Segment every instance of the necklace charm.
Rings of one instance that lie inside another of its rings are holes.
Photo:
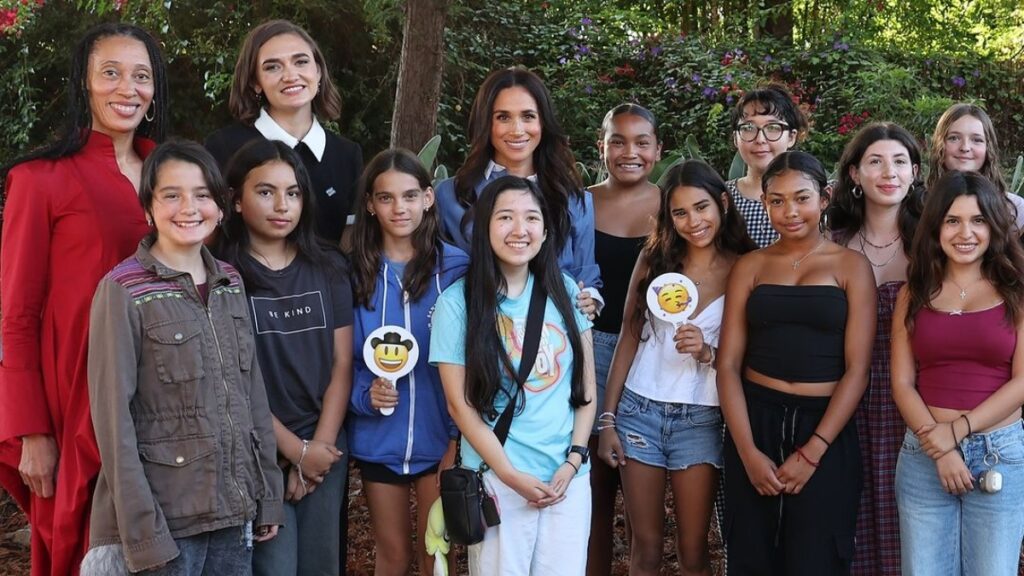
[[[965,300],[966,296],[966,290],[963,288],[960,289],[959,296],[961,301]]]
[[[802,257],[798,259],[793,261],[792,266],[793,270],[796,270],[800,267],[801,263],[818,250],[823,243],[825,239],[822,235],[817,244],[806,254]]]

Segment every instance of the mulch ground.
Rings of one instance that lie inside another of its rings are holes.
[[[373,576],[374,551],[366,503],[358,470],[353,469],[350,478],[349,531],[349,546],[346,572],[351,576]],[[0,490],[0,574],[7,576],[29,576],[29,549],[12,542],[11,535],[26,525],[25,517],[6,493]],[[616,531],[614,544],[615,558],[613,576],[624,576],[628,574],[628,558],[624,532],[621,496],[616,505],[617,512]],[[662,574],[678,574],[679,570],[674,547],[675,523],[669,512],[666,524],[665,553]],[[713,568],[716,576],[722,576],[720,540],[714,529],[709,538],[712,545]],[[465,555],[460,553],[457,574],[466,574]],[[671,510],[671,494],[666,502],[667,510]],[[414,565],[412,574],[418,574]]]

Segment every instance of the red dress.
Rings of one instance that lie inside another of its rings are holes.
[[[99,456],[89,410],[87,372],[89,311],[96,285],[111,268],[132,254],[148,227],[133,184],[118,170],[112,138],[92,131],[82,151],[59,160],[34,160],[16,166],[8,173],[0,255],[0,452],[0,483],[27,513],[32,529],[32,576],[64,576],[76,574],[87,547],[88,519],[94,483],[99,469]],[[54,498],[45,499],[30,493],[20,478],[21,435],[53,434],[59,450]],[[156,143],[137,137],[133,147],[143,159],[154,149]]]

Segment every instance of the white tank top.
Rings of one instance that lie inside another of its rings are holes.
[[[681,403],[711,406],[719,406],[716,382],[716,370],[708,365],[697,363],[690,353],[682,354],[676,351],[674,342],[675,326],[659,319],[647,319],[642,332],[642,337],[625,382],[626,388],[646,398],[662,402]],[[724,304],[724,294],[713,301],[689,322],[701,329],[705,343],[718,348]]]

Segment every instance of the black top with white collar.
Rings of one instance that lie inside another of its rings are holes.
[[[326,129],[326,143],[322,159],[318,161],[315,155],[302,142],[296,149],[309,173],[315,193],[317,230],[320,236],[335,245],[339,243],[348,216],[352,210],[352,203],[356,193],[356,185],[363,167],[362,149],[359,145]],[[222,170],[226,170],[227,165],[233,154],[249,141],[264,137],[253,125],[236,123],[216,131],[206,139],[205,146],[215,158]]]

